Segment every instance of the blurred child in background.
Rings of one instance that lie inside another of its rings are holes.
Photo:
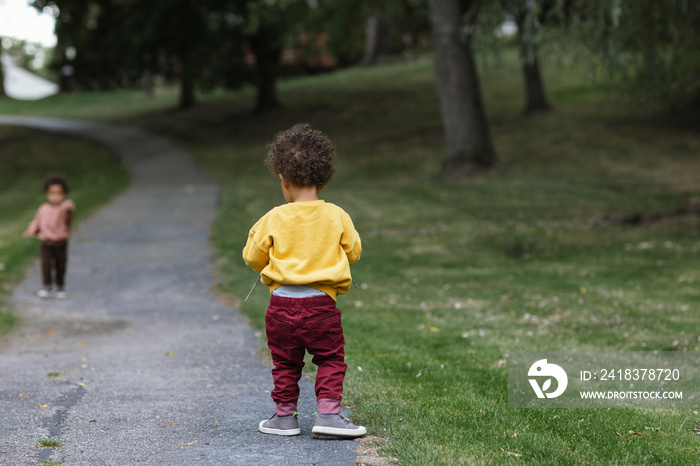
[[[44,181],[44,191],[48,202],[41,205],[37,211],[35,216],[22,236],[37,236],[41,243],[41,251],[43,286],[36,295],[43,299],[53,296],[60,299],[66,298],[65,285],[65,278],[67,259],[68,240],[71,234],[71,224],[75,207],[73,201],[64,199],[69,192],[69,185],[63,176],[51,175]]]

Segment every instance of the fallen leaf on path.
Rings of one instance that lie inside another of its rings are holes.
[[[26,397],[27,395],[23,393],[21,393],[17,395],[19,396],[17,397]]]
[[[194,441],[192,442],[180,445],[178,445],[178,448],[183,448],[181,447],[192,445],[197,443],[197,441]]]
[[[47,404],[37,404],[36,406],[39,408],[48,408]]]
[[[174,422],[173,422],[169,420],[165,421],[172,425],[174,425]]]
[[[55,335],[56,333],[56,331],[54,330],[49,330],[45,333],[48,335]]]
[[[91,420],[90,419],[89,423],[97,423],[97,420],[95,419]]]
[[[167,352],[163,355],[168,356],[173,356],[177,353],[173,352]]]
[[[87,343],[85,342],[80,341],[75,343],[75,346],[83,347],[87,345]]]
[[[9,380],[7,379],[2,379],[1,382],[6,382]]]
[[[84,383],[78,382],[78,385],[83,387],[86,385]]]

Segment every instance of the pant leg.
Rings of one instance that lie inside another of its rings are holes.
[[[41,253],[42,271],[43,285],[47,287],[52,285],[52,263],[53,257],[52,252],[50,246],[42,243],[40,251]]]
[[[333,304],[327,303],[322,310],[324,315],[319,318],[318,313],[315,320],[308,323],[307,342],[306,340],[307,349],[313,356],[312,362],[318,366],[315,385],[315,392],[318,400],[337,400],[337,408],[342,398],[344,377],[348,366],[344,361],[345,357],[344,348],[345,343],[341,321],[341,315],[331,298],[327,298]],[[318,406],[329,404],[325,401]]]
[[[271,394],[273,400],[278,404],[296,404],[299,396],[299,389],[298,382],[301,377],[304,364],[304,358],[305,350],[298,337],[295,323],[288,317],[295,311],[274,305],[274,296],[267,311],[265,321],[268,344],[274,366],[272,373],[274,381],[274,388]]]
[[[67,243],[62,245],[54,247],[54,261],[56,273],[56,284],[58,288],[63,288],[65,284],[65,277],[67,266],[67,250],[68,246]]]

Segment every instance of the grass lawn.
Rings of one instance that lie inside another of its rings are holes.
[[[3,302],[13,283],[23,276],[29,263],[38,257],[39,242],[35,239],[26,239],[21,236],[41,203],[46,202],[43,192],[43,181],[48,174],[60,173],[66,176],[71,187],[71,192],[68,197],[76,203],[76,219],[77,223],[128,185],[128,174],[119,161],[103,148],[93,143],[74,138],[64,137],[33,130],[0,125],[0,166],[0,211],[2,215],[0,226],[0,309],[0,335],[6,332],[18,321],[17,317],[7,311]],[[42,284],[37,280],[37,288]]]
[[[264,148],[274,133],[304,120],[327,133],[338,146],[338,172],[323,194],[326,200],[345,207],[363,238],[364,254],[352,273],[362,288],[340,298],[347,344],[346,403],[354,407],[353,420],[368,427],[384,456],[399,458],[402,464],[522,463],[553,464],[697,464],[700,457],[699,414],[691,410],[576,409],[516,410],[507,408],[507,359],[509,352],[532,350],[700,350],[699,273],[700,226],[697,217],[681,217],[638,226],[592,227],[589,221],[607,213],[662,210],[689,196],[698,196],[700,131],[666,126],[655,116],[614,95],[602,85],[590,86],[583,72],[549,63],[544,74],[554,113],[530,119],[520,116],[522,84],[516,60],[508,54],[503,65],[482,70],[482,85],[497,150],[508,170],[460,180],[437,179],[445,149],[430,59],[286,81],[280,87],[284,111],[251,116],[252,92],[207,100],[194,110],[178,113],[156,111],[133,120],[188,146],[224,187],[212,240],[217,252],[220,291],[235,296],[255,327],[262,328],[268,294],[259,287],[247,303],[241,303],[256,277],[242,262],[241,253],[249,227],[265,212],[283,201],[278,182],[263,167]],[[70,109],[66,115],[98,112],[97,107]]]

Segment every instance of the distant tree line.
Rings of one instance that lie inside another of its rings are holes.
[[[180,108],[194,106],[196,89],[235,88],[248,83],[258,87],[257,110],[264,110],[279,107],[275,81],[281,72],[280,59],[285,49],[300,46],[297,39],[303,34],[311,45],[322,35],[325,40],[323,47],[342,66],[359,63],[363,58],[373,64],[380,55],[413,48],[419,37],[428,38],[430,32],[425,11],[419,0],[350,0],[339,2],[327,0],[70,0],[34,0],[33,5],[38,9],[56,5],[58,13],[56,24],[57,44],[53,67],[59,77],[62,90],[101,90],[142,85],[148,90],[155,76],[180,83]],[[312,48],[308,53],[320,53]]]
[[[378,63],[383,55],[409,52],[424,47],[434,48],[437,82],[447,143],[444,172],[490,169],[499,161],[490,138],[473,50],[479,38],[494,38],[494,31],[510,18],[516,25],[522,72],[526,116],[551,110],[540,68],[540,56],[546,41],[555,38],[558,42],[589,50],[594,58],[590,66],[643,98],[700,109],[700,2],[688,0],[201,0],[33,0],[35,8],[57,7],[56,33],[58,41],[52,66],[61,77],[61,89],[96,90],[140,86],[151,90],[155,76],[180,84],[180,108],[194,106],[197,90],[253,84],[257,89],[256,110],[263,111],[280,106],[276,85],[282,69],[280,64],[284,51],[299,44],[299,38],[305,36],[308,45],[323,36],[325,50],[334,57],[338,66]]]

